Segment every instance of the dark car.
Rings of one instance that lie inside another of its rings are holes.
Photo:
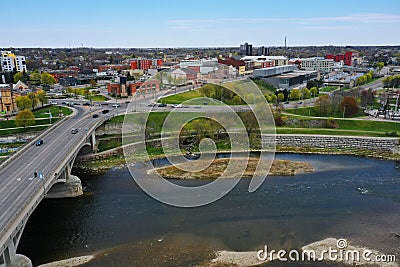
[[[39,140],[37,140],[35,144],[37,146],[41,146],[43,144],[43,140],[41,139]]]
[[[161,103],[157,106],[160,107],[166,107],[167,105],[165,103]]]
[[[106,114],[110,111],[107,109],[103,110],[102,111],[103,114]]]
[[[97,114],[93,114],[92,117],[94,118],[98,118],[100,116]]]
[[[88,102],[86,102],[82,105],[85,106],[90,106],[92,105]]]

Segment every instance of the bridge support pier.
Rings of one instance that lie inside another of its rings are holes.
[[[33,267],[31,260],[27,257],[21,254],[16,254],[17,246],[21,237],[23,228],[19,230],[21,231],[17,231],[16,235],[12,238],[12,240],[5,249],[1,255],[0,253],[0,267]]]
[[[82,184],[80,179],[76,176],[70,174],[66,182],[58,183],[54,184],[48,192],[47,191],[46,197],[51,199],[58,198],[68,198],[75,197],[79,196],[83,194]]]

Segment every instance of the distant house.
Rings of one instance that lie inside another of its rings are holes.
[[[13,87],[14,90],[19,90],[23,91],[25,90],[29,90],[29,88],[26,84],[19,80]]]
[[[190,68],[178,68],[171,72],[170,74],[173,80],[172,82],[178,84],[176,85],[181,85],[189,83],[195,83],[196,79],[197,81],[197,76],[198,72]]]

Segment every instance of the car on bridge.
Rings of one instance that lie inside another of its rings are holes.
[[[74,134],[78,133],[78,129],[76,128],[72,128],[71,133]]]
[[[41,138],[39,141],[38,139],[35,143],[36,146],[41,146],[43,144],[43,140]]]
[[[105,109],[101,111],[103,112],[101,113],[105,114],[109,113],[109,110],[107,109]]]
[[[97,114],[93,114],[92,117],[94,118],[98,118],[100,116]]]

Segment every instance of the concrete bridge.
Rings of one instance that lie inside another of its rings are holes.
[[[101,115],[97,118],[92,118],[92,112],[99,112],[100,108],[93,108],[90,113],[87,107],[76,107],[71,115],[62,119],[29,143],[25,145],[15,154],[0,165],[0,267],[19,266],[32,266],[30,259],[23,255],[17,254],[17,248],[23,231],[29,217],[43,198],[52,198],[75,197],[83,194],[81,182],[78,177],[71,175],[71,170],[78,153],[85,147],[95,150],[96,146],[95,131],[102,123],[116,114],[116,109],[105,115]],[[35,141],[41,139],[45,142],[40,146],[35,146]],[[80,130],[75,134],[70,133],[72,128]],[[36,178],[34,172],[38,174]]]

